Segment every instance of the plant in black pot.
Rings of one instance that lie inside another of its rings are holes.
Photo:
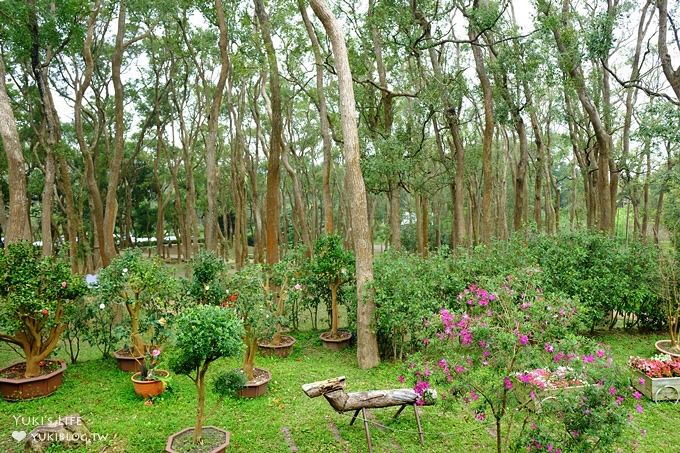
[[[220,397],[210,411],[206,411],[206,379],[210,365],[218,359],[238,355],[241,351],[243,328],[241,321],[231,309],[207,305],[199,305],[185,310],[176,320],[177,339],[176,344],[170,359],[170,369],[176,373],[189,376],[196,386],[197,395],[196,425],[169,436],[166,446],[166,451],[171,453],[193,451],[196,445],[204,445],[203,451],[214,453],[223,452],[229,442],[229,432],[212,426],[204,426],[206,421],[219,406],[226,396],[234,395],[243,387],[245,380],[243,373],[236,371],[227,372],[216,377],[213,382],[213,389]]]

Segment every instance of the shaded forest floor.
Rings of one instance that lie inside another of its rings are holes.
[[[366,371],[357,368],[354,348],[339,353],[325,350],[318,339],[318,332],[307,331],[294,334],[298,339],[293,355],[286,359],[258,358],[257,365],[272,372],[273,378],[267,395],[253,400],[227,400],[207,422],[232,431],[230,451],[255,452],[291,452],[293,443],[300,452],[366,452],[364,432],[360,423],[349,426],[350,414],[341,415],[334,412],[323,398],[309,399],[301,391],[300,384],[342,375],[347,377],[348,391],[400,387],[397,378],[403,368],[400,363],[387,362],[374,369]],[[0,402],[0,452],[19,452],[19,445],[10,437],[13,431],[30,430],[38,420],[80,413],[92,431],[105,438],[77,451],[148,453],[163,451],[167,436],[194,423],[196,394],[193,383],[185,376],[173,376],[170,390],[148,407],[134,394],[129,375],[118,370],[114,361],[102,359],[97,351],[85,348],[79,363],[68,367],[63,386],[52,396],[34,401],[15,403]],[[415,420],[412,411],[406,411],[394,421],[392,409],[374,410],[371,415],[371,432],[376,452],[438,452],[493,451],[492,429],[474,420],[463,406],[446,411],[440,406],[422,408],[421,417],[426,437],[426,447],[419,446]],[[644,401],[644,414],[635,417],[635,424],[618,444],[616,452],[678,452],[680,433],[671,427],[680,425],[680,405]],[[654,355],[654,341],[664,337],[663,333],[639,335],[607,332],[598,336],[598,340],[611,345],[616,360],[625,363],[630,355]],[[17,360],[16,354],[3,344],[0,348],[0,366]],[[224,360],[216,363],[210,374],[222,369],[233,369],[240,365],[239,360]],[[643,429],[647,431],[644,437],[635,436]],[[210,394],[209,403],[215,400]]]

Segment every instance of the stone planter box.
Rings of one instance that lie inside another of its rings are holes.
[[[522,404],[536,412],[541,412],[543,405],[552,400],[559,400],[561,392],[570,392],[577,391],[584,388],[586,385],[577,385],[560,388],[548,389],[542,390],[529,385],[524,384],[517,380],[514,380],[514,384],[519,390],[517,393],[518,398]],[[535,390],[536,398],[531,400],[530,390]]]
[[[61,386],[63,379],[63,374],[67,367],[65,361],[58,361],[60,368],[48,374],[43,375],[30,378],[11,379],[7,378],[0,378],[0,393],[5,400],[12,401],[16,401],[27,400],[47,396],[55,392]],[[17,365],[16,363],[8,367],[3,368],[0,372],[7,370]]]
[[[663,401],[675,401],[676,403],[680,401],[680,377],[652,378],[633,368],[633,386],[641,393],[654,402]]]

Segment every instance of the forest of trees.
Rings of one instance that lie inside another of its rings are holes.
[[[467,247],[531,230],[552,234],[565,229],[590,229],[647,241],[663,241],[678,228],[676,159],[680,148],[680,3],[676,0],[411,0],[325,1],[284,0],[267,2],[110,0],[3,0],[0,4],[0,131],[5,159],[0,162],[0,224],[5,242],[36,241],[46,255],[63,253],[77,272],[90,272],[109,263],[121,247],[151,244],[160,256],[188,260],[201,246],[217,252],[240,267],[248,261],[275,263],[287,248],[300,245],[311,251],[314,240],[324,233],[338,232],[357,255],[357,273],[370,280],[373,244],[415,250],[423,256],[442,245]]]

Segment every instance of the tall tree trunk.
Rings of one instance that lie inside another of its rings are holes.
[[[68,164],[63,156],[57,156],[57,162],[59,169],[59,186],[64,196],[66,208],[67,225],[69,248],[69,257],[71,270],[76,273],[78,272],[78,240],[77,240],[79,220],[75,205]]]
[[[566,44],[561,27],[570,27],[570,0],[563,0],[562,7],[561,23],[552,25],[552,31],[558,50],[565,64],[563,69],[573,83],[583,108],[586,112],[596,135],[598,156],[597,160],[598,224],[598,228],[603,231],[612,232],[613,224],[612,220],[610,178],[610,153],[612,141],[611,137],[596,106],[587,92],[585,80],[579,58],[574,59],[573,52]],[[544,0],[540,0],[538,6],[539,11],[545,15],[549,14],[549,9]]]
[[[668,14],[667,0],[656,0],[656,5],[658,9],[659,15],[658,51],[663,71],[675,94],[677,99],[680,100],[680,66],[674,70],[670,54],[668,53],[667,42]],[[678,39],[677,31],[674,27],[675,39]]]
[[[376,335],[372,326],[374,322],[375,302],[368,286],[373,279],[373,255],[371,235],[369,228],[366,192],[360,162],[360,154],[355,101],[347,50],[342,32],[330,9],[324,0],[310,0],[311,7],[324,26],[331,42],[338,78],[343,136],[343,148],[346,165],[346,179],[349,184],[349,192],[351,196],[353,212],[351,218],[356,260],[357,308],[357,353],[358,363],[361,368],[371,368],[379,364],[380,360]]]
[[[493,228],[491,204],[493,196],[493,174],[491,166],[492,150],[494,127],[493,94],[491,83],[487,74],[484,58],[481,47],[473,44],[472,48],[475,64],[475,68],[481,84],[483,93],[484,111],[484,118],[482,162],[482,195],[481,218],[481,240],[485,243],[490,242]],[[472,18],[467,18],[470,22],[468,28],[468,35],[470,39],[475,39],[478,32],[472,21]],[[473,0],[473,11],[478,10],[479,6],[479,0]]]
[[[264,8],[263,0],[255,0],[255,10],[260,26],[260,30],[266,52],[269,69],[269,85],[271,96],[271,104],[272,118],[265,197],[266,215],[265,225],[266,231],[266,255],[268,264],[273,264],[279,261],[279,249],[280,199],[280,159],[283,147],[282,129],[283,130],[279,76],[276,53],[271,36],[271,28],[269,18]]]
[[[125,145],[124,100],[124,89],[121,77],[121,70],[124,48],[124,40],[126,24],[126,0],[120,0],[116,36],[112,59],[112,78],[114,90],[114,152],[109,163],[105,213],[104,214],[104,246],[106,255],[111,258],[116,255],[114,232],[118,209],[117,192],[120,177]]]
[[[219,77],[214,92],[208,120],[208,136],[206,142],[207,201],[207,207],[204,230],[206,250],[217,251],[217,239],[216,235],[217,219],[218,174],[217,161],[217,130],[221,104],[229,69],[228,38],[228,32],[223,9],[222,0],[215,0],[215,9],[219,31],[220,69]]]
[[[331,148],[332,150],[330,127],[327,108],[323,78],[323,72],[324,62],[321,53],[321,47],[314,28],[307,13],[304,0],[297,0],[297,4],[303,20],[307,34],[310,40],[315,62],[316,86],[318,101],[318,107],[323,149],[323,169],[322,186],[324,217],[324,230],[327,235],[332,234],[334,229],[333,220],[333,207],[330,182],[332,162]]]
[[[27,186],[24,160],[16,122],[7,92],[5,81],[6,76],[4,62],[0,53],[0,136],[7,159],[8,165],[9,206],[8,227],[5,232],[5,243],[9,244],[31,239],[28,213],[29,209],[29,202],[27,194]]]

